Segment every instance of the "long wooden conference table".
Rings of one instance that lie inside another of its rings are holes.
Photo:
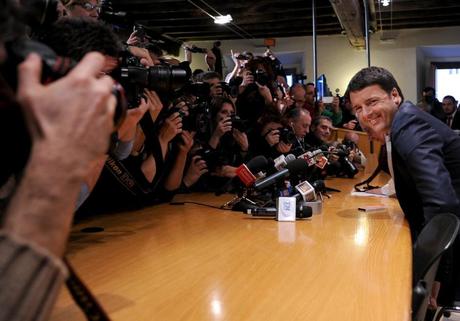
[[[253,218],[243,213],[222,210],[191,204],[175,205],[166,204],[131,212],[98,216],[86,219],[74,226],[69,243],[68,256],[79,274],[114,320],[152,321],[197,320],[276,320],[283,321],[300,320],[325,321],[344,320],[401,321],[410,319],[411,287],[411,244],[409,228],[395,199],[356,197],[350,195],[353,184],[360,179],[335,179],[326,181],[327,186],[340,189],[342,193],[332,193],[330,199],[325,198],[322,213],[309,219],[292,222],[278,222],[272,219]],[[50,320],[78,321],[86,319],[73,302],[67,290],[63,288]],[[231,195],[190,194],[177,196],[176,200],[201,202],[219,206],[230,199]],[[383,205],[388,208],[384,212],[365,213],[357,210],[361,205]],[[104,231],[97,233],[82,233],[80,229],[92,226],[104,227]]]

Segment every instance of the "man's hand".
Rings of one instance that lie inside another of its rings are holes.
[[[89,164],[107,151],[109,143],[109,136],[113,129],[114,124],[113,120],[115,109],[116,99],[112,94],[113,80],[107,76],[100,76],[104,66],[104,57],[97,53],[91,53],[86,55],[78,65],[66,76],[48,85],[42,85],[40,82],[42,67],[41,59],[38,55],[32,54],[19,66],[17,98],[23,108],[24,113],[33,141],[34,149],[46,149],[46,155],[50,161],[57,161],[62,164],[55,165],[70,165],[65,163],[71,163],[73,168],[72,172],[82,176],[87,171]]]

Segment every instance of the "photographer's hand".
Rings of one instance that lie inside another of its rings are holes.
[[[254,83],[254,78],[253,74],[249,71],[246,70],[243,75],[243,80],[240,86],[239,87],[239,93],[242,93],[246,87],[250,84]]]
[[[136,127],[138,123],[145,113],[149,108],[149,106],[146,100],[142,97],[140,105],[136,108],[128,109],[125,117],[118,130],[118,136],[121,141],[128,141],[133,140],[136,132]]]
[[[343,127],[348,129],[353,130],[356,128],[357,124],[357,120],[352,120],[348,122],[344,124],[343,123]]]
[[[179,149],[181,153],[186,155],[190,150],[192,147],[194,143],[194,138],[195,132],[191,132],[183,130],[181,134],[182,141],[183,142],[179,143]]]
[[[258,90],[261,96],[263,97],[266,104],[271,104],[273,100],[273,98],[269,88],[266,86],[265,85],[263,86],[256,82],[257,86],[258,86]]]
[[[221,137],[226,133],[231,131],[232,129],[231,117],[225,117],[219,121],[211,137],[208,142],[208,143],[212,148],[216,149],[220,142]]]
[[[279,152],[284,154],[287,153],[291,150],[292,144],[287,144],[281,141],[276,145],[276,150]]]
[[[175,112],[166,119],[161,127],[159,131],[159,141],[162,149],[163,159],[165,159],[166,154],[168,145],[171,140],[178,134],[182,132],[182,119],[179,113]]]
[[[112,94],[113,80],[106,76],[100,77],[104,64],[103,55],[92,53],[85,56],[81,62],[66,76],[48,85],[40,84],[42,62],[39,56],[32,54],[19,66],[17,99],[22,105],[33,143],[30,157],[19,185],[10,203],[4,219],[4,229],[12,235],[42,247],[59,257],[63,255],[71,224],[75,203],[82,181],[92,162],[104,155],[109,145],[109,136],[113,129],[113,119],[115,107],[115,98]]]
[[[131,46],[136,46],[140,44],[140,40],[138,36],[137,35],[137,31],[135,31],[131,33],[130,36],[126,42],[126,44],[130,45]]]
[[[232,133],[233,135],[233,137],[240,147],[240,150],[243,152],[247,152],[249,148],[249,144],[248,139],[246,133],[244,133],[240,131],[235,128]]]
[[[273,146],[279,143],[280,139],[279,134],[279,130],[277,129],[273,130],[268,131],[265,135],[265,139],[270,146]]]
[[[195,184],[202,175],[208,172],[207,166],[206,163],[200,156],[197,155],[193,157],[184,177],[183,180],[184,185],[188,188]]]
[[[148,109],[152,119],[155,122],[159,114],[163,108],[164,106],[159,97],[157,93],[153,90],[149,90],[145,89],[144,92],[148,105]]]

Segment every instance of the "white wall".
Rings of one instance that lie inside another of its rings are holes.
[[[416,102],[425,77],[425,68],[419,64],[426,64],[426,58],[418,50],[418,46],[451,45],[460,43],[460,26],[451,28],[415,29],[397,31],[398,35],[394,43],[381,43],[379,32],[371,36],[371,64],[384,67],[393,73],[405,95],[406,99]],[[349,80],[358,70],[367,66],[366,53],[355,49],[350,46],[348,40],[345,36],[318,36],[317,41],[318,65],[318,74],[324,73],[327,77],[329,87],[334,92],[335,88],[340,88],[340,94],[344,93]],[[312,37],[292,37],[290,38],[276,38],[276,47],[272,48],[274,53],[304,52],[305,72],[310,82],[312,78]],[[265,49],[260,47],[262,40],[232,40],[230,41],[222,41],[222,51],[224,55],[230,54],[230,49],[237,51],[247,50],[261,54]],[[194,60],[192,64],[192,69],[199,68],[206,69],[203,57],[198,54],[194,54]],[[195,44],[201,47],[212,47],[212,42],[196,42]]]

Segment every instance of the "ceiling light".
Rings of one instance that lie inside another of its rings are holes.
[[[222,16],[222,15],[214,17],[214,23],[219,24],[226,24],[232,21],[233,20],[231,16],[232,15],[226,14],[228,15]]]
[[[391,1],[392,0],[381,0],[381,1],[382,6],[386,7],[384,6],[389,6],[389,5]]]

